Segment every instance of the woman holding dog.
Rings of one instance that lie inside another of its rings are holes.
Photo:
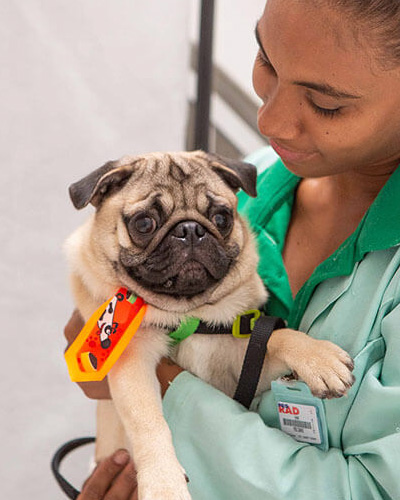
[[[258,198],[252,201],[240,193],[239,206],[257,235],[260,254],[260,274],[271,293],[267,313],[285,318],[289,326],[338,344],[354,358],[356,382],[347,397],[324,401],[330,448],[325,452],[307,443],[296,441],[280,430],[273,395],[268,390],[250,411],[167,360],[160,365],[158,374],[164,393],[164,412],[173,434],[178,455],[189,476],[193,499],[224,500],[310,499],[399,499],[400,427],[400,174],[400,12],[399,0],[269,0],[255,31],[260,48],[254,65],[253,86],[262,103],[258,113],[258,126],[280,158],[271,162],[270,150],[261,151],[247,159],[260,168]],[[135,498],[132,462],[122,450],[100,466],[87,481],[79,500],[107,498]],[[90,397],[108,397],[108,388],[101,385],[84,388]],[[70,340],[80,329],[71,322],[65,331]]]

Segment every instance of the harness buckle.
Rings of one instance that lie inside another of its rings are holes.
[[[237,316],[232,326],[232,335],[236,338],[248,338],[251,336],[251,331],[254,329],[255,323],[261,315],[261,311],[257,310],[248,310],[242,314]],[[242,329],[250,333],[241,333]]]

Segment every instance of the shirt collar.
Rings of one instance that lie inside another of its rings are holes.
[[[361,256],[370,251],[377,251],[392,247],[400,243],[400,167],[398,167],[390,177],[366,213],[361,223],[360,233],[358,238],[357,247],[358,252]]]
[[[289,324],[293,327],[297,327],[312,295],[318,284],[330,278],[350,275],[356,263],[360,261],[368,252],[382,250],[398,245],[400,241],[400,167],[392,174],[368,210],[355,231],[332,255],[318,266],[299,292],[294,301],[291,297],[286,274],[279,280],[274,279],[278,269],[270,270],[271,259],[268,264],[263,263],[263,256],[268,259],[282,250],[290,215],[288,208],[292,206],[296,188],[301,179],[290,172],[279,159],[262,173],[259,178],[257,198],[248,203],[243,197],[239,197],[239,205],[243,214],[248,216],[252,226],[258,234],[263,230],[276,232],[276,220],[278,213],[285,213],[284,217],[279,220],[278,238],[275,238],[275,250],[266,250],[271,255],[261,255],[260,268],[260,274],[265,281],[267,286],[271,284],[276,297],[272,302],[271,306],[276,309],[281,301],[289,311]],[[283,263],[281,259],[276,259],[275,265],[283,270]],[[260,248],[262,254],[264,248]]]
[[[353,236],[357,233],[356,244],[356,253],[361,256],[370,251],[382,250],[400,244],[400,166],[393,173],[383,187],[363,218]],[[284,165],[279,159],[275,164],[265,171],[262,176],[262,184],[260,191],[260,200],[250,207],[257,214],[251,218],[256,225],[264,226],[272,216],[281,206],[287,200],[294,197],[295,190],[301,178],[293,174]]]

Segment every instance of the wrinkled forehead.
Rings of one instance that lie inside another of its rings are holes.
[[[236,203],[236,197],[233,192],[224,182],[209,166],[207,160],[190,153],[184,155],[160,154],[153,154],[141,157],[137,168],[125,188],[125,211],[132,212],[154,206],[169,214],[177,210],[183,211],[194,210],[204,214],[212,205],[222,205],[234,207]]]

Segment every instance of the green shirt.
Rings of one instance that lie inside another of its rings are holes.
[[[248,159],[264,170],[259,176],[257,198],[253,200],[241,194],[239,198],[240,210],[248,219],[257,236],[260,258],[259,273],[272,294],[267,312],[285,317],[290,326],[305,332],[314,338],[330,340],[344,348],[354,358],[356,382],[346,397],[324,401],[328,429],[330,449],[324,452],[309,444],[297,442],[279,430],[278,416],[271,392],[267,390],[253,405],[250,411],[212,387],[186,372],[179,375],[168,390],[163,402],[165,415],[170,426],[179,459],[188,473],[193,500],[237,500],[308,499],[341,500],[400,499],[400,246],[400,168],[394,172],[371,206],[356,230],[331,256],[318,267],[293,300],[281,255],[298,179],[277,160],[272,166],[265,165],[271,152],[265,150]]]

